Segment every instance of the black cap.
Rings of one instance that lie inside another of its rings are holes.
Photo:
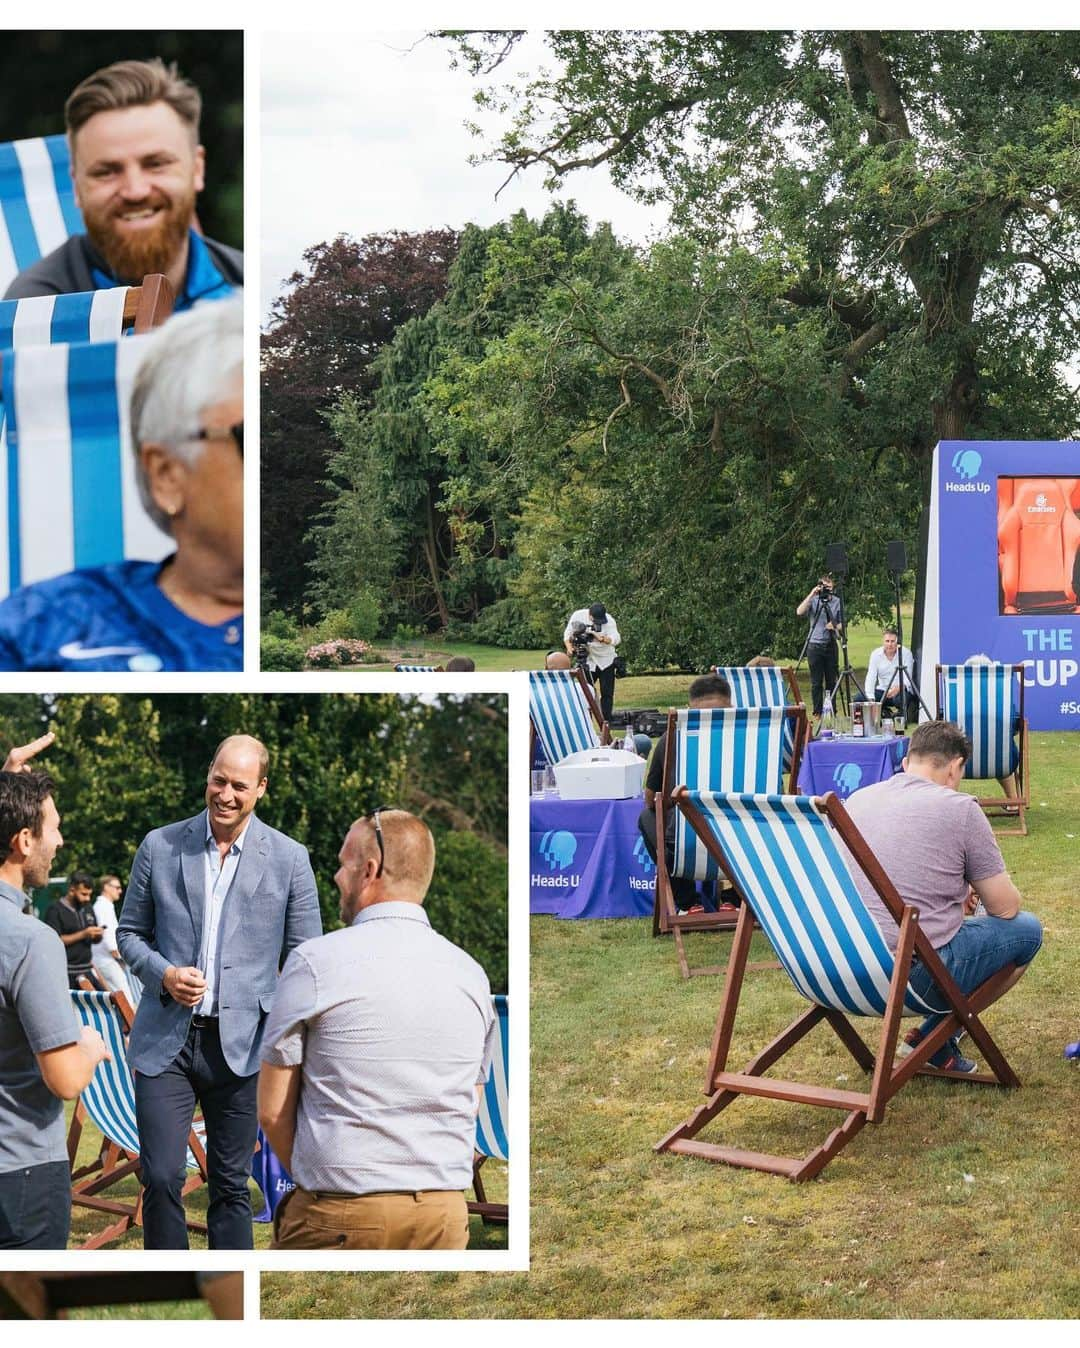
[[[608,615],[604,605],[598,602],[589,606],[589,612],[591,617],[597,622],[601,624],[606,621]]]

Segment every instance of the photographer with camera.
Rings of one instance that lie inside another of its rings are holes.
[[[564,632],[564,646],[574,665],[582,668],[590,681],[598,685],[601,711],[604,720],[609,722],[613,709],[615,674],[615,648],[621,640],[617,625],[602,603],[594,603],[586,609],[582,608],[571,614]]]
[[[811,625],[806,644],[806,652],[811,678],[813,714],[820,717],[823,701],[823,688],[831,693],[839,677],[837,642],[841,634],[841,603],[835,592],[833,577],[827,572],[797,607],[797,616],[810,616]]]

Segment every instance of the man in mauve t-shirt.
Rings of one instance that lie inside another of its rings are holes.
[[[961,990],[969,993],[1006,964],[1027,965],[1041,947],[1043,927],[1033,914],[1021,911],[1021,898],[1007,871],[990,825],[974,797],[956,790],[973,746],[963,731],[951,722],[933,721],[920,724],[912,735],[903,773],[854,793],[846,803],[847,812],[903,898],[919,911],[921,928]],[[899,930],[858,865],[852,865],[854,880],[891,949],[895,949]],[[973,1072],[978,1065],[960,1055],[955,1037],[930,1058],[930,1065],[952,1071]],[[940,992],[920,963],[913,965],[909,983],[924,1000],[948,1012]],[[908,1048],[919,1042],[943,1017],[933,1014],[904,1037]],[[985,914],[966,917],[981,899]]]

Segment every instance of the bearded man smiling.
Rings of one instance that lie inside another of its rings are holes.
[[[201,300],[223,298],[243,284],[243,257],[239,251],[203,237],[195,227],[196,197],[205,184],[205,152],[199,141],[200,91],[159,59],[118,62],[89,76],[70,95],[65,110],[75,197],[83,215],[86,233],[72,236],[55,251],[16,276],[5,298],[74,293],[140,283],[147,274],[165,274],[173,287],[177,312]]]

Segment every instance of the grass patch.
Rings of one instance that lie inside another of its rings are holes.
[[[201,1300],[186,1300],[173,1302],[139,1303],[116,1307],[108,1306],[70,1309],[65,1317],[70,1320],[105,1320],[110,1321],[175,1319],[198,1320],[214,1320],[213,1315],[207,1303]]]
[[[528,1273],[381,1274],[281,1273],[262,1276],[266,1317],[459,1318],[1076,1318],[1080,1313],[1074,1131],[1080,1100],[1080,1072],[1061,1051],[1079,1033],[1080,975],[1075,954],[1080,934],[1075,898],[1080,812],[1077,735],[1033,734],[1031,835],[1000,840],[1007,865],[1046,930],[1046,945],[1021,983],[985,1016],[1024,1084],[1018,1092],[917,1080],[891,1102],[881,1127],[868,1126],[816,1181],[799,1187],[774,1177],[653,1153],[652,1144],[696,1108],[722,984],[716,977],[681,982],[670,940],[651,940],[647,920],[576,922],[532,918],[532,1267]],[[745,1099],[718,1116],[709,1135],[754,1148],[796,1154],[815,1145],[840,1116]],[[734,1065],[746,1060],[805,1005],[778,971],[748,974],[735,1034]],[[792,1075],[859,1088],[864,1078],[828,1030],[820,1026],[787,1061]],[[692,963],[725,958],[730,936],[690,936]]]

